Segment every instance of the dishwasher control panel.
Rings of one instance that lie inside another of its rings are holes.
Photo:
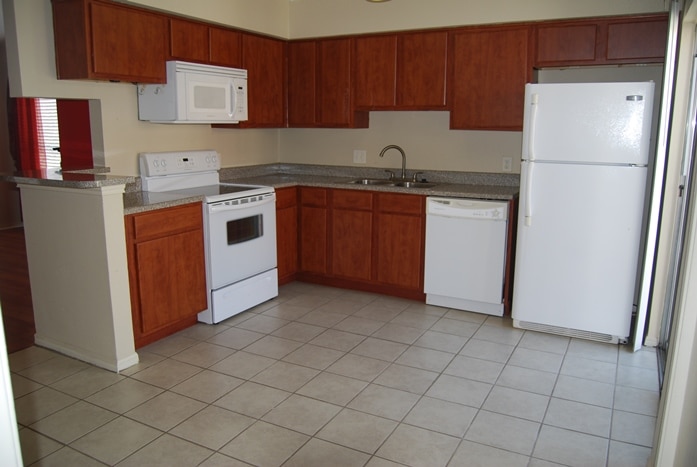
[[[507,220],[508,208],[508,203],[504,201],[494,201],[473,199],[455,198],[447,198],[427,197],[427,214],[439,216],[464,218],[490,220]]]

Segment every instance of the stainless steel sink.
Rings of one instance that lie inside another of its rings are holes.
[[[359,179],[350,181],[349,183],[355,184],[368,185],[394,185],[394,182],[390,180],[384,179],[370,179],[366,178],[364,179]]]
[[[435,184],[434,183],[422,182],[406,181],[402,181],[404,182],[395,182],[394,181],[393,186],[399,187],[412,188],[429,188],[435,186]]]
[[[404,180],[374,179],[365,178],[363,179],[358,179],[347,182],[353,184],[367,185],[390,186],[406,188],[429,188],[435,186],[435,183],[421,182],[412,181]]]

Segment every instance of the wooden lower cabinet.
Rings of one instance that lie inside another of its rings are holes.
[[[358,190],[330,189],[307,187],[301,187],[299,226],[300,263],[298,279],[333,286],[386,294],[424,301],[423,278],[425,223],[425,200],[423,196]]]
[[[371,280],[372,260],[373,204],[373,194],[367,191],[345,190],[336,189],[331,192],[332,207],[331,212],[330,244],[331,248],[331,275],[350,279]]]
[[[328,271],[327,252],[327,224],[328,216],[327,200],[328,190],[323,188],[301,187],[299,192],[300,198],[299,231],[300,271],[307,273],[326,275]]]
[[[419,292],[423,292],[425,233],[425,201],[424,196],[391,194],[381,193],[378,197],[378,202],[376,220],[377,265],[376,272],[376,278],[379,283],[402,288]]]
[[[198,313],[207,308],[202,215],[202,208],[200,202],[125,216],[127,252],[135,348],[141,347],[196,323]]]
[[[294,280],[298,271],[298,198],[297,194],[298,189],[295,187],[284,188],[276,189],[277,260],[279,285],[288,283]]]

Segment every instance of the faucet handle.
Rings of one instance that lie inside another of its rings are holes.
[[[417,176],[423,174],[423,172],[415,172],[412,177],[412,181],[415,182],[419,181],[417,180]]]
[[[390,174],[390,180],[394,180],[395,176],[395,175],[394,171],[385,169],[384,172],[386,172]]]

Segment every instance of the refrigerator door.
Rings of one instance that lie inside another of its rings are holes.
[[[552,161],[582,163],[621,164],[647,165],[649,155],[654,82],[624,82],[620,83],[583,83],[527,84],[526,88],[522,160]]]
[[[611,335],[623,339],[629,336],[641,233],[643,197],[647,173],[646,167],[580,165],[523,162],[512,312],[514,323],[521,321],[555,327]]]

